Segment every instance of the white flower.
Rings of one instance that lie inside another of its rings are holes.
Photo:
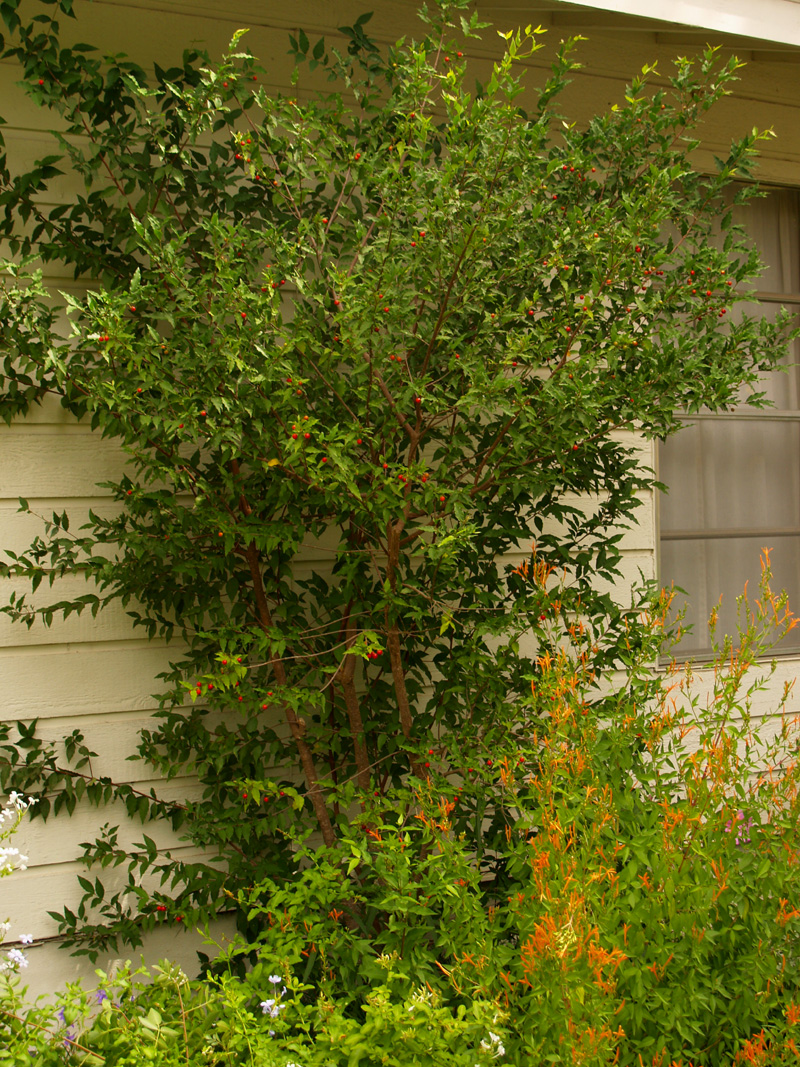
[[[24,968],[28,966],[28,961],[25,955],[17,948],[10,948],[7,953],[7,958],[10,965],[17,968]]]
[[[268,981],[273,984],[276,985],[281,983],[282,979],[281,975],[271,975],[268,977]]]
[[[25,945],[29,945],[33,943],[33,936],[29,934],[22,934],[19,938],[20,942]]]
[[[490,1031],[488,1036],[490,1040],[481,1040],[481,1048],[492,1053],[494,1059],[505,1055],[505,1049],[499,1036]]]
[[[0,846],[0,875],[9,874],[16,870],[23,870],[27,869],[28,857],[21,854],[17,848],[6,846]]]

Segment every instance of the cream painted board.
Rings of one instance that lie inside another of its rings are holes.
[[[254,41],[277,36],[278,49],[286,52],[286,33],[302,24],[308,31],[330,33],[335,27],[353,21],[368,8],[359,0],[343,0],[334,7],[325,0],[305,0],[299,8],[291,9],[274,4],[266,5],[238,0],[220,7],[207,2],[196,4],[188,0],[160,3],[157,16],[146,1],[117,3],[106,1],[95,3],[93,10],[85,0],[76,3],[77,24],[64,20],[65,37],[73,41],[85,38],[90,18],[95,40],[101,40],[104,49],[154,57],[160,62],[170,61],[178,50],[189,45],[192,39],[204,42],[213,54],[227,45],[233,27],[249,26],[253,28],[249,36]],[[403,34],[414,33],[423,28],[415,14],[417,5],[399,0],[382,0],[372,8],[376,12],[369,26],[371,34],[386,40],[394,40]],[[256,44],[248,44],[257,53]]]
[[[86,874],[84,866],[76,861],[27,869],[3,880],[1,911],[14,918],[14,930],[32,934],[35,938],[55,936],[58,932],[56,922],[47,915],[48,910],[60,911],[65,907],[76,910],[83,893],[76,876]],[[107,898],[125,887],[127,881],[126,869],[122,867],[88,872],[92,879],[102,873]],[[203,852],[193,847],[180,846],[172,849],[173,856],[188,863],[203,857]],[[160,890],[159,878],[153,875],[147,877],[143,883],[149,892]]]
[[[87,432],[91,432],[88,421],[78,422],[72,414],[61,405],[59,398],[51,394],[47,394],[42,399],[40,403],[33,405],[28,413],[23,417],[12,420],[9,429],[16,430],[22,426],[29,427],[34,425],[53,426],[59,427],[74,426],[86,427]],[[85,291],[85,287],[80,285],[80,290]]]
[[[638,495],[641,503],[635,514],[636,523],[627,529],[620,529],[615,532],[623,532],[623,540],[619,546],[623,552],[653,550],[655,543],[655,516],[653,492],[645,492]],[[520,542],[516,549],[512,549],[505,553],[502,558],[516,566],[523,560],[530,557],[530,546],[538,535],[532,526],[530,540]],[[578,507],[583,503],[587,511],[598,506],[599,498],[595,496],[580,497],[576,496],[564,496],[563,503]],[[544,526],[543,533],[553,533],[562,527],[554,521],[547,521]]]
[[[71,534],[80,535],[82,526],[88,522],[90,510],[107,520],[118,514],[119,510],[116,504],[104,499],[83,498],[66,501],[55,497],[43,499],[37,499],[35,503],[35,513],[19,511],[18,505],[0,505],[0,554],[8,550],[20,553],[28,549],[35,537],[45,535],[44,519],[50,520],[55,511],[60,516],[65,510],[68,514]]]
[[[181,840],[184,830],[173,831],[169,822],[145,822],[129,818],[123,804],[108,805],[97,808],[84,801],[77,805],[71,816],[64,813],[48,817],[46,823],[39,818],[25,820],[14,838],[14,846],[27,856],[29,869],[79,860],[83,854],[82,843],[93,842],[104,825],[119,826],[118,845],[129,852],[146,835],[153,840],[161,851],[178,846],[183,847]],[[161,798],[178,802],[202,799],[202,788],[196,781],[189,779],[178,779],[163,784],[158,792]],[[145,782],[132,784],[148,794],[150,786]]]
[[[631,597],[630,590],[644,579],[646,581],[655,578],[655,557],[653,551],[633,551],[623,555],[619,565],[620,576],[612,582],[608,582],[602,579],[596,579],[595,588],[600,592],[609,592],[617,602],[625,606],[630,604]]]
[[[64,736],[77,729],[83,734],[87,747],[98,754],[81,773],[110,778],[116,782],[147,783],[147,791],[162,780],[157,770],[141,759],[129,760],[129,756],[135,755],[141,732],[145,729],[153,730],[158,728],[160,722],[155,717],[156,703],[146,714],[136,713],[110,712],[106,714],[42,719],[37,725],[37,736],[46,741],[55,742],[58,751]],[[206,718],[206,725],[211,731],[223,723],[233,732],[240,718],[239,712],[210,711]],[[189,781],[190,773],[187,768],[179,779]],[[252,701],[250,710],[258,710],[258,701]],[[192,707],[187,700],[186,708],[187,714]],[[273,721],[279,731],[282,725]],[[153,678],[153,688],[158,685]],[[174,780],[163,780],[167,789],[166,783]],[[156,790],[162,796],[161,787]]]
[[[245,41],[267,68],[269,83],[288,87],[292,61],[287,54],[288,33],[301,24],[310,32],[323,33],[332,43],[344,40],[335,28],[348,18],[339,5],[334,12],[324,0],[314,4],[306,3],[304,13],[286,18],[280,10],[265,11],[262,5],[244,4],[218,7],[161,3],[158,11],[128,2],[114,5],[95,3],[90,11],[80,4],[78,23],[64,25],[69,38],[83,35],[102,49],[108,48],[109,17],[104,8],[115,7],[112,33],[120,35],[121,49],[130,51],[144,65],[161,54],[163,61],[174,61],[187,40],[206,41],[213,57],[224,49],[234,27],[253,27]],[[644,65],[659,61],[662,75],[653,75],[653,83],[665,84],[675,55],[703,49],[705,40],[699,37],[690,49],[664,40],[633,18],[615,32],[576,25],[571,31],[589,36],[578,48],[577,56],[584,69],[575,75],[578,84],[587,73],[628,79]],[[790,103],[796,102],[799,79],[794,66],[768,59],[748,62],[733,90],[735,97]],[[12,61],[0,63],[0,94],[10,129],[49,129],[56,124],[51,112],[37,106],[20,88],[21,72]],[[384,1],[367,28],[378,40],[393,41],[403,34],[418,34],[425,27],[415,18],[415,4],[388,4]],[[515,28],[535,14],[494,4],[486,16],[500,29]],[[563,29],[556,26],[544,39],[544,48],[524,65],[546,71]],[[491,29],[485,33],[483,42],[470,43],[467,54],[473,59],[500,54]],[[713,43],[722,44],[724,58],[733,53],[747,61],[750,43],[719,34]],[[363,9],[353,3],[352,19]],[[301,67],[302,85],[308,78],[308,71]],[[543,26],[552,20],[543,12]]]
[[[65,619],[56,613],[51,626],[47,627],[39,617],[31,627],[12,621],[6,614],[0,615],[0,646],[11,649],[21,646],[61,645],[75,643],[123,641],[129,638],[139,639],[146,636],[146,630],[135,627],[126,612],[136,610],[137,604],[132,600],[125,609],[117,600],[103,608],[94,617],[88,607],[79,615],[74,613]],[[0,602],[7,603],[13,590],[18,596],[27,593],[26,602],[28,607],[42,608],[61,600],[84,595],[96,594],[96,587],[79,576],[70,575],[56,580],[51,588],[45,580],[35,593],[30,594],[28,582],[18,579],[0,579]]]
[[[3,716],[7,719],[55,718],[106,715],[119,711],[134,712],[150,711],[155,705],[151,694],[159,688],[155,675],[167,669],[170,660],[176,658],[176,647],[141,641],[101,646],[42,646],[12,651],[0,649],[0,689],[3,693]]]
[[[147,783],[146,792],[161,781],[159,772],[148,763],[139,759],[129,761],[128,756],[135,755],[142,729],[157,730],[159,723],[154,717],[156,709],[155,705],[144,715],[138,714],[134,716],[124,713],[111,713],[103,715],[43,719],[38,723],[37,736],[46,741],[52,741],[62,753],[61,742],[64,736],[77,729],[83,734],[88,748],[97,753],[90,766],[83,768],[82,773],[109,778],[118,783]],[[172,789],[172,785],[165,781],[163,787]],[[157,687],[156,679],[152,679],[153,689]],[[188,778],[188,770],[180,779]],[[157,787],[157,792],[162,795],[161,789]]]
[[[33,435],[16,433],[6,427],[0,427],[0,499],[14,500],[20,497],[32,500],[42,497],[51,498],[58,495],[63,498],[109,495],[109,491],[97,488],[98,481],[120,481],[125,473],[127,458],[115,442],[93,435],[54,431],[48,434]]]
[[[659,64],[657,73],[651,76],[651,83],[665,85],[675,70],[674,62],[677,57],[703,51],[707,38],[701,37],[688,47],[685,41],[679,44],[663,39],[661,35],[641,31],[630,33],[586,32],[587,40],[579,43],[575,55],[584,68],[575,77],[580,80],[583,73],[611,76],[627,80],[645,65]],[[800,73],[796,64],[797,51],[793,52],[795,63],[789,63],[763,55],[754,60],[746,43],[724,35],[718,35],[708,43],[721,45],[719,54],[722,62],[734,55],[745,63],[732,87],[732,98],[757,100],[763,103],[780,102],[796,106],[800,89]],[[546,45],[552,47],[556,33],[549,33],[545,39]]]
[[[754,695],[751,702],[751,711],[754,716],[765,718],[772,716],[777,708],[779,699],[785,684],[792,686],[792,691],[787,704],[787,712],[790,716],[800,714],[800,686],[796,683],[800,674],[800,656],[781,656],[776,658],[776,670],[763,691]],[[700,706],[704,706],[709,695],[713,690],[713,671],[700,665],[694,669],[694,683],[693,690],[699,698]],[[748,673],[747,680],[759,677],[767,677],[769,672],[769,663],[755,665]]]
[[[59,421],[51,419],[46,422],[42,420],[30,420],[26,417],[19,417],[11,421],[6,428],[8,433],[25,437],[52,437],[56,434],[59,438],[70,436],[86,436],[93,433],[88,419],[78,420],[70,416],[69,412],[65,412],[66,418]],[[99,433],[95,439],[100,438]]]
[[[212,957],[235,936],[235,924],[231,918],[225,917],[214,924],[213,942],[208,942],[204,933],[198,930],[186,930],[175,924],[165,924],[144,936],[142,948],[133,950],[122,947],[116,955],[102,953],[94,965],[84,957],[73,957],[59,947],[59,941],[46,941],[26,949],[29,965],[22,975],[30,999],[42,996],[49,999],[68,982],[81,980],[89,990],[97,985],[96,967],[108,972],[129,959],[136,968],[143,962],[152,966],[165,959],[177,963],[187,975],[194,976],[199,970],[197,951]],[[9,938],[29,932],[24,923],[15,918]]]

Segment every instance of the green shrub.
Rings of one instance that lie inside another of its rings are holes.
[[[709,177],[686,162],[696,126],[736,75],[712,53],[678,63],[667,90],[636,77],[622,106],[580,128],[561,120],[557,99],[575,66],[568,43],[523,111],[523,62],[540,47],[534,30],[510,34],[486,85],[467,91],[468,47],[482,27],[461,2],[435,4],[424,39],[381,51],[357,21],[345,56],[298,35],[292,49],[338,83],[309,102],[266,93],[238,35],[220,65],[196,54],[149,79],[135,63],[62,46],[50,15],[25,24],[7,0],[5,58],[21,62],[29,95],[61,118],[60,153],[14,175],[4,154],[1,235],[11,247],[0,296],[3,419],[22,417],[49,392],[130,455],[129,473],[107,487],[119,510],[75,532],[66,513],[52,515],[26,553],[7,553],[0,572],[31,584],[3,610],[29,626],[120,601],[148,635],[175,639],[175,662],[161,682],[160,714],[142,736],[137,755],[166,776],[197,775],[204,799],[179,804],[94,774],[91,751],[78,731],[66,738],[65,760],[27,722],[1,728],[0,784],[37,796],[37,816],[118,800],[143,821],[167,819],[211,858],[190,864],[160,852],[151,838],[123,849],[113,827],[85,847],[88,867],[126,867],[129,883],[116,893],[87,878],[79,910],[55,913],[70,945],[90,954],[177,918],[200,926],[232,907],[243,939],[197,983],[167,968],[149,985],[128,972],[104,984],[102,1005],[77,988],[63,996],[63,1025],[53,1008],[24,1008],[12,981],[2,985],[4,1055],[114,1062],[308,1064],[509,1062],[724,1067],[737,1060],[780,1063],[794,1053],[796,938],[796,741],[787,721],[770,741],[750,715],[747,671],[793,621],[766,586],[736,650],[722,646],[708,706],[654,670],[670,604],[645,589],[630,609],[597,592],[597,580],[618,578],[621,531],[653,480],[622,430],[660,438],[677,430],[680,409],[724,408],[747,386],[756,406],[758,374],[781,359],[788,325],[728,316],[759,268],[756,255],[731,224],[730,181],[750,175],[758,133],[747,135]],[[38,269],[54,262],[97,284],[59,310]],[[49,210],[44,193],[64,166],[85,178],[87,195]],[[80,573],[90,591],[66,601],[40,588]],[[501,560],[534,535],[531,556],[515,568]],[[694,269],[710,280],[702,295],[686,283]]]
[[[91,954],[168,921],[206,922],[254,881],[285,878],[295,867],[286,832],[300,821],[336,850],[349,833],[348,806],[390,794],[412,775],[423,781],[445,733],[484,732],[487,756],[494,723],[516,715],[542,652],[553,652],[579,615],[593,626],[593,669],[609,670],[624,657],[629,612],[596,591],[596,579],[616,580],[621,532],[654,480],[621,430],[662,437],[678,428],[677,410],[724,407],[782,355],[787,325],[726,314],[747,292],[758,258],[733,227],[726,188],[750,172],[759,135],[749,132],[712,175],[698,175],[688,161],[696,126],[734,78],[737,62],[718,63],[713,51],[678,64],[666,90],[635,78],[623,105],[581,127],[561,123],[557,100],[575,66],[570,43],[555,55],[552,75],[523,101],[525,61],[539,49],[538,31],[511,32],[485,85],[469,92],[469,50],[482,26],[461,1],[433,4],[425,37],[383,51],[366,37],[366,17],[348,29],[348,54],[296,38],[297,61],[326,69],[336,84],[307,102],[263,90],[258,66],[237,39],[220,64],[188,53],[183,67],[147,74],[127,59],[61,46],[51,7],[26,24],[10,0],[0,10],[10,32],[3,56],[21,64],[30,99],[56,113],[64,131],[57,153],[18,175],[4,155],[1,233],[15,254],[0,292],[3,419],[18,418],[49,393],[129,453],[129,474],[105,488],[119,507],[77,531],[66,512],[48,517],[29,552],[7,554],[0,573],[31,585],[3,609],[28,626],[120,602],[148,635],[176,639],[173,667],[161,681],[160,714],[142,736],[137,755],[167,777],[197,775],[204,798],[181,803],[93,774],[91,750],[78,731],[66,737],[66,760],[27,722],[3,727],[0,784],[38,797],[36,817],[70,813],[83,798],[100,807],[114,798],[141,820],[168,820],[215,861],[188,863],[159,853],[151,838],[123,848],[113,826],[86,847],[83,903],[57,914],[66,941]],[[98,282],[61,311],[36,270],[53,262]],[[534,532],[538,566],[568,576],[559,589],[527,581],[501,559]],[[49,183],[65,168],[84,178],[89,193],[47,209]],[[58,577],[83,574],[87,592],[58,600]],[[104,886],[102,870],[123,866],[129,881],[116,892]],[[692,269],[704,272],[710,297],[686,285]],[[721,223],[724,248],[709,240]]]

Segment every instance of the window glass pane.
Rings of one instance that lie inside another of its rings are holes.
[[[780,411],[800,411],[800,341],[795,341],[790,345],[782,362],[782,369],[763,374],[756,391],[763,393],[772,405],[772,409]],[[765,302],[761,304],[751,303],[741,304],[732,309],[731,318],[735,321],[745,314],[751,317],[765,318],[773,323],[782,308],[780,303]],[[748,413],[757,410],[746,404],[746,396],[752,394],[753,388],[742,389],[742,403],[736,406]],[[787,311],[798,313],[800,309],[793,305],[787,305]]]
[[[742,593],[746,580],[751,603],[759,594],[761,538],[732,538],[713,540],[662,541],[661,550],[662,583],[669,574],[669,580],[691,593],[684,623],[693,625],[693,632],[685,637],[675,651],[677,655],[709,652],[707,621],[721,594],[722,598],[717,629],[718,640],[726,633],[736,636],[737,610],[736,597]],[[773,573],[772,587],[775,592],[786,589],[790,607],[800,608],[800,537],[779,537],[765,542],[772,549],[770,556]],[[776,650],[786,652],[796,650],[800,645],[800,626],[790,632]],[[687,605],[686,598],[678,594],[675,600],[676,610]]]
[[[734,209],[734,221],[745,229],[760,253],[765,269],[757,284],[760,290],[770,292],[800,292],[800,243],[797,238],[800,227],[800,209],[797,190],[771,190],[767,196],[750,200],[746,204]]]
[[[792,607],[800,614],[800,535],[789,533],[800,529],[800,423],[770,417],[770,413],[800,413],[800,344],[794,343],[784,361],[788,371],[765,374],[760,388],[772,403],[763,416],[743,402],[734,410],[747,417],[710,418],[691,423],[659,449],[659,478],[671,491],[660,499],[661,530],[660,575],[662,584],[682,586],[689,594],[687,619],[695,628],[679,647],[684,653],[708,651],[707,617],[722,595],[718,634],[736,632],[736,598],[748,581],[752,597],[757,596],[761,548],[770,547],[775,591],[786,587]],[[796,190],[776,190],[735,210],[734,217],[752,238],[766,266],[757,290],[769,294],[800,294],[800,198]],[[733,321],[743,313],[775,319],[781,303],[764,300],[741,305],[730,314]],[[781,645],[785,650],[800,647],[800,626]]]
[[[659,478],[670,490],[660,498],[660,523],[663,534],[679,530],[768,529],[800,528],[800,423],[775,420],[707,419],[688,425],[659,449]]]

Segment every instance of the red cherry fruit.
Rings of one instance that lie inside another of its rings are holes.
[[[362,443],[362,439],[360,438],[358,438],[356,443],[359,445],[363,444]]]

